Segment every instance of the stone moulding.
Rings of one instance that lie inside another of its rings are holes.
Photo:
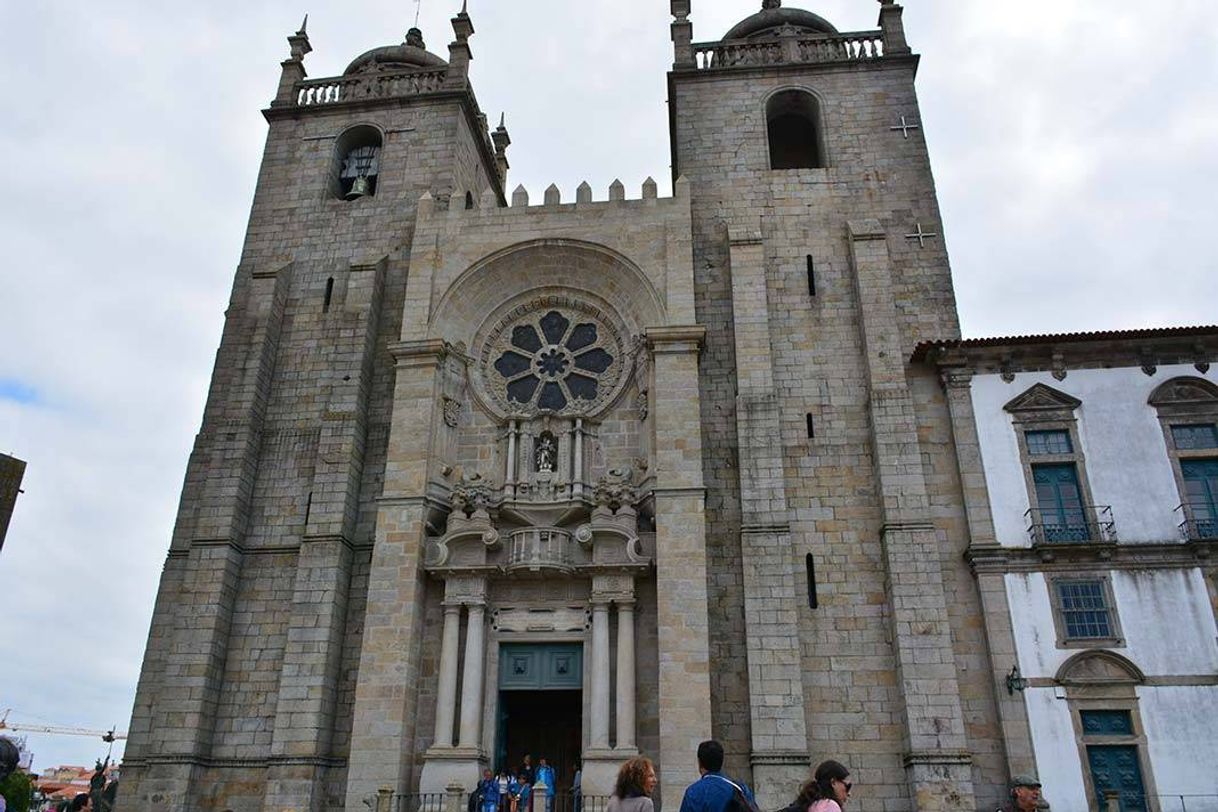
[[[1101,563],[1106,569],[1119,570],[1175,569],[1200,566],[1217,557],[1218,538],[1185,542],[1130,543],[1062,543],[1032,547],[972,546],[963,555],[975,574],[987,573],[1076,571],[1079,566]],[[1048,560],[1044,556],[1046,547],[1053,555]]]

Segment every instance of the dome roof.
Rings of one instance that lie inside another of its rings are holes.
[[[781,28],[789,26],[801,33],[838,34],[837,29],[823,18],[811,12],[799,9],[781,7],[781,0],[763,0],[762,10],[746,18],[731,28],[724,36],[723,40],[730,40],[776,36]]]
[[[345,70],[343,75],[380,70],[402,70],[414,68],[447,66],[446,61],[426,50],[421,31],[417,28],[410,28],[403,44],[375,48],[364,53],[351,62]]]

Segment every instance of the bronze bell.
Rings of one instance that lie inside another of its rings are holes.
[[[363,175],[360,175],[355,178],[350,191],[344,196],[348,200],[353,200],[371,194],[370,183],[367,177]]]

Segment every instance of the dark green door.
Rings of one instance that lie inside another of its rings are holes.
[[[1181,460],[1181,469],[1185,487],[1185,495],[1198,536],[1205,539],[1218,538],[1218,460],[1214,459]]]
[[[1090,536],[1087,525],[1076,468],[1073,463],[1036,465],[1032,466],[1035,489],[1045,541],[1056,542],[1088,541]]]
[[[1120,792],[1120,812],[1145,812],[1148,808],[1136,747],[1131,745],[1087,745],[1088,760],[1099,809],[1105,809],[1104,790],[1116,790]]]

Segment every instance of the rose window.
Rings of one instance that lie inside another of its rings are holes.
[[[616,348],[602,325],[580,314],[569,317],[556,310],[529,313],[506,332],[492,367],[501,379],[497,387],[511,406],[556,411],[585,407],[600,399],[613,384],[616,376],[615,357]]]

